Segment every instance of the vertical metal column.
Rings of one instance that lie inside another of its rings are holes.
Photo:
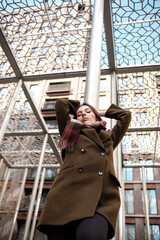
[[[145,169],[146,168],[142,167],[142,172],[143,186],[143,190],[144,202],[145,216],[146,228],[147,236],[147,240],[151,240],[150,234],[150,230],[149,217],[148,201],[147,191],[146,186],[146,180]]]
[[[122,165],[122,161],[123,161],[122,157],[121,144],[119,144],[117,148],[118,152],[118,160],[117,165],[118,169],[118,173],[117,175],[120,180],[122,188],[120,190],[121,204],[118,217],[119,219],[118,218],[119,232],[119,238],[117,239],[121,239],[125,240],[125,213],[124,215],[125,211],[125,207],[124,194],[124,177]]]
[[[23,240],[27,240],[27,238],[30,227],[31,220],[34,207],[35,200],[36,198],[37,190],[39,182],[41,170],[44,156],[46,145],[48,138],[48,134],[46,134],[44,138],[42,149],[40,157],[39,164],[37,169],[37,173],[35,179],[33,188],[32,195],[29,208],[27,217],[25,227]]]
[[[6,113],[5,117],[4,117],[2,125],[0,131],[0,144],[2,140],[9,120],[14,107],[17,95],[22,84],[22,80],[20,80],[17,85],[14,92],[9,104],[9,106]]]
[[[104,0],[95,0],[94,7],[94,11],[92,23],[91,37],[90,44],[88,60],[87,74],[86,79],[85,96],[84,100],[89,103],[93,105],[94,107],[98,108],[99,92],[100,73],[101,67],[101,59],[102,39],[102,30],[103,24],[104,4]]]
[[[24,188],[28,172],[28,168],[25,168],[25,169],[22,182],[19,195],[15,211],[13,220],[11,229],[10,233],[9,238],[8,240],[12,240],[12,235],[13,237],[14,230],[16,223],[17,218],[20,205],[24,190]]]
[[[123,203],[124,199],[123,196],[123,192],[124,191],[120,190],[120,195],[122,200],[122,204],[119,211],[118,220],[118,224],[117,233],[114,239],[121,239],[125,240],[125,236],[124,232],[125,228],[125,220]],[[114,156],[114,164],[116,173],[121,182],[122,185],[123,183],[122,178],[122,170],[123,172],[122,165],[122,156],[121,151],[121,147],[120,143],[116,149],[115,149],[113,154]],[[118,100],[117,97],[117,77],[115,71],[112,71],[111,74],[111,103],[113,103],[117,105]],[[116,123],[116,122],[113,118],[111,121],[111,129]],[[123,188],[123,184],[122,186],[122,190]]]
[[[10,175],[10,168],[7,168],[7,172],[3,186],[0,198],[0,208],[2,203],[2,202],[7,186]]]
[[[0,164],[0,170],[1,168],[3,163],[3,159],[1,159]]]
[[[40,182],[38,194],[36,203],[36,207],[34,212],[34,216],[32,221],[32,225],[30,235],[30,240],[32,240],[34,238],[35,228],[37,218],[38,214],[39,207],[42,193],[44,181],[45,179],[46,168],[43,168],[42,174],[41,176],[41,180]]]

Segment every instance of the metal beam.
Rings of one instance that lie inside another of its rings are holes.
[[[3,120],[3,122],[1,126],[0,133],[0,145],[3,138],[4,134],[8,124],[8,122],[12,113],[15,103],[17,95],[22,84],[22,80],[18,80],[20,81],[18,82],[16,87],[15,88],[14,92],[9,104],[7,111]]]
[[[146,231],[147,233],[147,240],[151,240],[150,231],[149,216],[149,211],[148,198],[147,193],[146,180],[145,169],[146,168],[142,167],[142,171],[143,187],[143,194],[144,200],[145,216]]]
[[[160,131],[160,127],[153,127],[147,126],[149,127],[142,127],[128,128],[127,132],[138,132],[141,131],[139,132],[146,131],[144,132],[149,131]]]
[[[43,160],[44,158],[45,150],[48,138],[48,134],[46,134],[43,142],[42,149],[40,157],[39,164],[38,166],[36,175],[33,188],[32,195],[29,208],[28,211],[28,213],[26,221],[24,233],[23,240],[27,240],[28,238],[29,231],[32,215],[34,207],[34,205],[36,197],[38,185],[39,183],[40,175],[42,167]]]
[[[21,201],[23,196],[24,188],[28,172],[28,170],[29,169],[25,168],[23,176],[23,180],[22,181],[19,195],[16,207],[14,214],[12,225],[10,232],[9,239],[10,240],[12,240],[13,235],[16,224],[16,222],[20,206]]]
[[[7,167],[7,172],[3,186],[2,191],[0,197],[0,206],[1,208],[2,201],[4,197],[6,189],[7,189],[7,185],[9,180],[10,174],[10,170],[12,169],[8,168]]]
[[[106,38],[107,50],[108,55],[109,67],[110,71],[114,71],[116,70],[115,59],[115,47],[113,33],[113,25],[111,9],[111,1],[109,0],[105,0],[104,3],[104,25]]]
[[[60,79],[80,77],[86,77],[86,73],[87,69],[85,67],[85,69],[78,71],[73,70],[67,71],[54,71],[53,73],[49,73],[34,75],[25,75],[23,76],[23,80],[27,82],[28,81],[37,81],[53,79]],[[160,64],[155,63],[154,65],[152,64],[144,65],[126,66],[118,67],[114,70],[117,74],[141,72],[152,71],[160,71]],[[12,77],[7,78],[1,77],[0,79],[0,83],[10,83],[15,82],[19,79],[15,77],[10,76]],[[104,75],[110,75],[112,70],[108,69],[110,68],[104,68],[106,69],[101,69],[101,76]]]
[[[33,218],[32,223],[30,234],[30,240],[33,240],[34,236],[36,223],[39,209],[41,199],[43,188],[43,186],[45,178],[46,169],[44,167],[41,175],[41,178],[39,188],[38,194],[36,202],[36,205]]]
[[[12,68],[15,73],[15,74],[18,79],[22,79],[23,77],[22,73],[15,58],[13,53],[8,43],[4,33],[1,27],[0,28],[0,43],[2,47],[2,48],[6,55],[8,60],[9,61]]]

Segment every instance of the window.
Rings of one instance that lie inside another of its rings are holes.
[[[69,92],[70,90],[70,82],[63,82],[59,83],[51,83],[49,84],[47,92],[55,92],[53,93],[62,92]]]
[[[140,152],[142,152],[146,151],[150,149],[150,135],[148,134],[139,134],[137,135],[138,143],[138,147]]]
[[[156,240],[160,239],[160,226],[158,225],[150,225],[151,233],[151,238],[152,240]]]
[[[33,96],[37,95],[38,89],[38,84],[33,84],[35,85],[30,85],[30,91],[32,96]]]
[[[57,169],[46,169],[46,171],[45,178],[50,179],[56,178],[55,177],[57,173]]]
[[[157,214],[157,207],[156,194],[156,190],[154,189],[151,189],[147,190],[148,203],[149,213],[150,214]],[[144,195],[142,190],[142,201],[143,209],[143,213],[145,212],[144,209]]]
[[[145,170],[146,181],[153,181],[154,179],[154,171],[152,167],[145,167]],[[144,165],[145,166],[145,164],[151,164],[154,162],[151,160],[140,160],[140,164]],[[142,168],[140,168],[140,175],[142,181]]]
[[[135,240],[135,225],[133,224],[126,224],[125,227],[125,240]]]
[[[57,122],[56,117],[45,117],[44,119],[48,128],[51,129],[58,129],[58,125]]]
[[[131,141],[131,135],[125,135],[122,140],[122,152],[125,153],[130,153],[132,148]]]
[[[147,167],[146,169],[145,167],[145,171],[146,181],[154,181],[154,173],[153,168],[151,168]],[[142,170],[140,167],[140,171],[141,181],[142,179]]]
[[[124,180],[127,181],[133,181],[133,169],[131,168],[124,168]]]
[[[80,100],[80,104],[83,104],[84,102],[84,97],[81,97]]]
[[[133,214],[134,212],[134,194],[133,196],[134,191],[132,190],[125,190],[125,212],[128,214]]]
[[[140,127],[143,126],[147,126],[147,113],[145,112],[139,112],[141,113],[136,113],[136,126]]]
[[[105,109],[106,105],[106,96],[99,96],[99,109]]]
[[[84,80],[82,83],[82,87],[81,91],[84,92],[85,90],[86,81]]]
[[[147,190],[147,192],[149,203],[149,213],[152,214],[157,214],[157,209],[156,194],[156,190],[152,189],[151,190]]]
[[[56,100],[54,99],[46,99],[46,100],[42,109],[43,110],[47,111],[48,110],[53,110],[54,112],[55,108]]]
[[[124,181],[133,181],[133,169],[131,168],[125,168],[124,166]],[[131,161],[129,160],[125,160],[124,158],[123,162],[125,165],[126,163],[126,165],[131,163]]]
[[[107,83],[106,79],[100,79],[100,91],[106,91],[107,89]]]

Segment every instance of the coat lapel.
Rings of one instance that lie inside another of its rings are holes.
[[[93,141],[101,147],[104,148],[103,142],[104,142],[109,138],[107,137],[111,137],[110,136],[109,132],[108,134],[106,133],[111,131],[101,131],[99,136],[96,131],[96,130],[92,128],[93,129],[87,128],[82,128],[82,132]]]

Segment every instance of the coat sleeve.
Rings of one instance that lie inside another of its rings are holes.
[[[59,129],[60,135],[62,135],[65,127],[67,123],[67,122],[70,118],[69,114],[70,114],[74,115],[76,112],[77,107],[80,105],[80,102],[77,100],[62,99],[58,99],[56,102],[55,108],[56,114],[56,118],[58,123],[58,127]]]
[[[117,120],[117,122],[115,126],[113,127],[112,132],[112,136],[111,136],[113,141],[113,145],[114,149],[115,149],[122,139],[128,128],[129,124],[131,120],[131,112],[127,110],[121,108],[113,104],[108,108],[108,110],[106,112],[105,117],[109,118],[113,118],[113,119]]]

